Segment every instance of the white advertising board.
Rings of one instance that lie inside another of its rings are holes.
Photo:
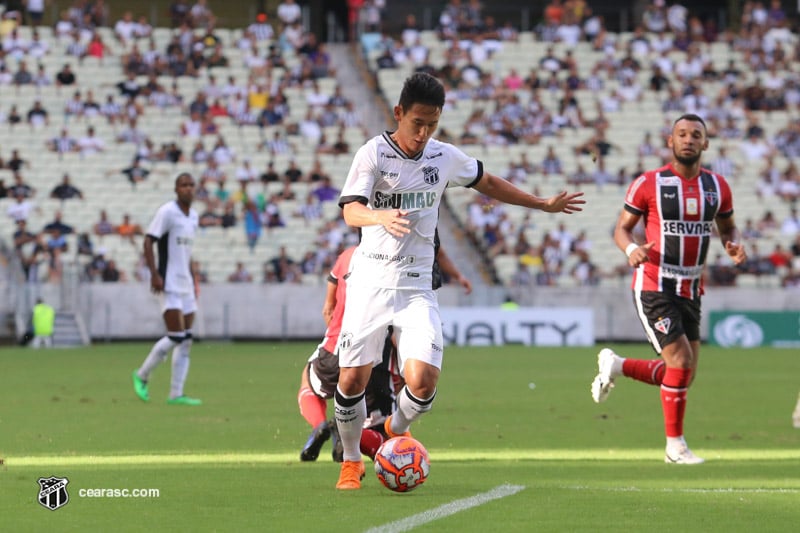
[[[442,307],[440,311],[442,320],[445,345],[472,346],[497,346],[507,344],[519,344],[535,346],[591,346],[595,343],[593,309],[589,308],[558,308],[522,307],[515,310],[505,310],[494,307]]]

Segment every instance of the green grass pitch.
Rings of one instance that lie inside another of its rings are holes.
[[[259,531],[293,532],[432,531],[438,532],[715,531],[797,531],[800,519],[800,430],[792,428],[791,416],[800,386],[800,354],[792,350],[726,350],[703,346],[699,373],[688,397],[686,431],[689,445],[708,462],[696,467],[663,464],[663,433],[658,389],[622,379],[605,404],[593,404],[588,387],[596,372],[596,348],[447,348],[435,408],[411,429],[430,451],[432,467],[427,483],[412,493],[395,495],[381,486],[369,467],[361,490],[341,493],[333,488],[339,473],[326,445],[317,463],[300,463],[298,455],[310,429],[299,415],[296,398],[301,368],[314,347],[313,343],[195,343],[187,393],[204,399],[202,407],[167,406],[165,402],[169,386],[169,363],[160,366],[151,379],[151,403],[145,404],[133,395],[129,375],[149,351],[149,343],[101,344],[74,350],[0,349],[0,531],[228,532]],[[39,477],[68,477],[69,503],[52,512],[38,503]],[[159,489],[158,498],[81,498],[81,489]],[[615,346],[621,355],[653,357],[647,345]]]

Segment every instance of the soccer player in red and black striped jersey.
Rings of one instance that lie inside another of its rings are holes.
[[[701,117],[687,113],[676,120],[667,142],[673,154],[673,161],[664,167],[643,173],[630,184],[614,233],[615,244],[627,254],[629,265],[634,268],[632,287],[635,306],[648,338],[661,359],[634,359],[621,357],[609,349],[603,349],[598,355],[599,372],[591,386],[592,398],[598,403],[605,400],[613,387],[615,378],[624,376],[660,387],[666,438],[665,463],[698,464],[704,461],[692,453],[684,440],[683,429],[687,392],[697,369],[700,347],[701,296],[703,292],[702,273],[714,235],[714,225],[727,254],[736,265],[746,261],[746,251],[738,241],[731,190],[725,178],[701,167],[700,160],[709,143],[706,126]],[[633,230],[643,218],[645,225],[645,244],[634,242]]]

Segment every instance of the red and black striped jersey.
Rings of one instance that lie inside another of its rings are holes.
[[[728,183],[722,176],[702,168],[697,176],[689,179],[679,175],[670,164],[661,168],[646,172],[634,180],[629,187],[625,199],[625,209],[633,214],[641,216],[645,223],[646,242],[654,242],[655,246],[650,250],[649,261],[639,266],[634,272],[632,288],[638,291],[659,291],[687,298],[696,298],[703,294],[702,272],[714,230],[714,222],[717,217],[726,218],[733,215],[733,205],[732,194]]]

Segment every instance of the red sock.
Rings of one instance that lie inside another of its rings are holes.
[[[665,428],[665,433],[667,437],[679,437],[683,435],[683,424],[685,411],[687,391],[691,376],[692,370],[679,368],[666,368],[661,386],[661,397]]]
[[[379,432],[369,429],[363,429],[360,441],[360,452],[374,460],[377,450],[384,441],[383,437]]]
[[[313,391],[308,388],[301,388],[298,393],[298,402],[301,414],[312,427],[315,427],[326,420],[326,416],[327,404],[325,400],[316,395]]]
[[[656,385],[661,385],[664,377],[665,365],[663,360],[659,359],[634,359],[626,358],[623,363],[623,374],[627,377],[649,384]]]

